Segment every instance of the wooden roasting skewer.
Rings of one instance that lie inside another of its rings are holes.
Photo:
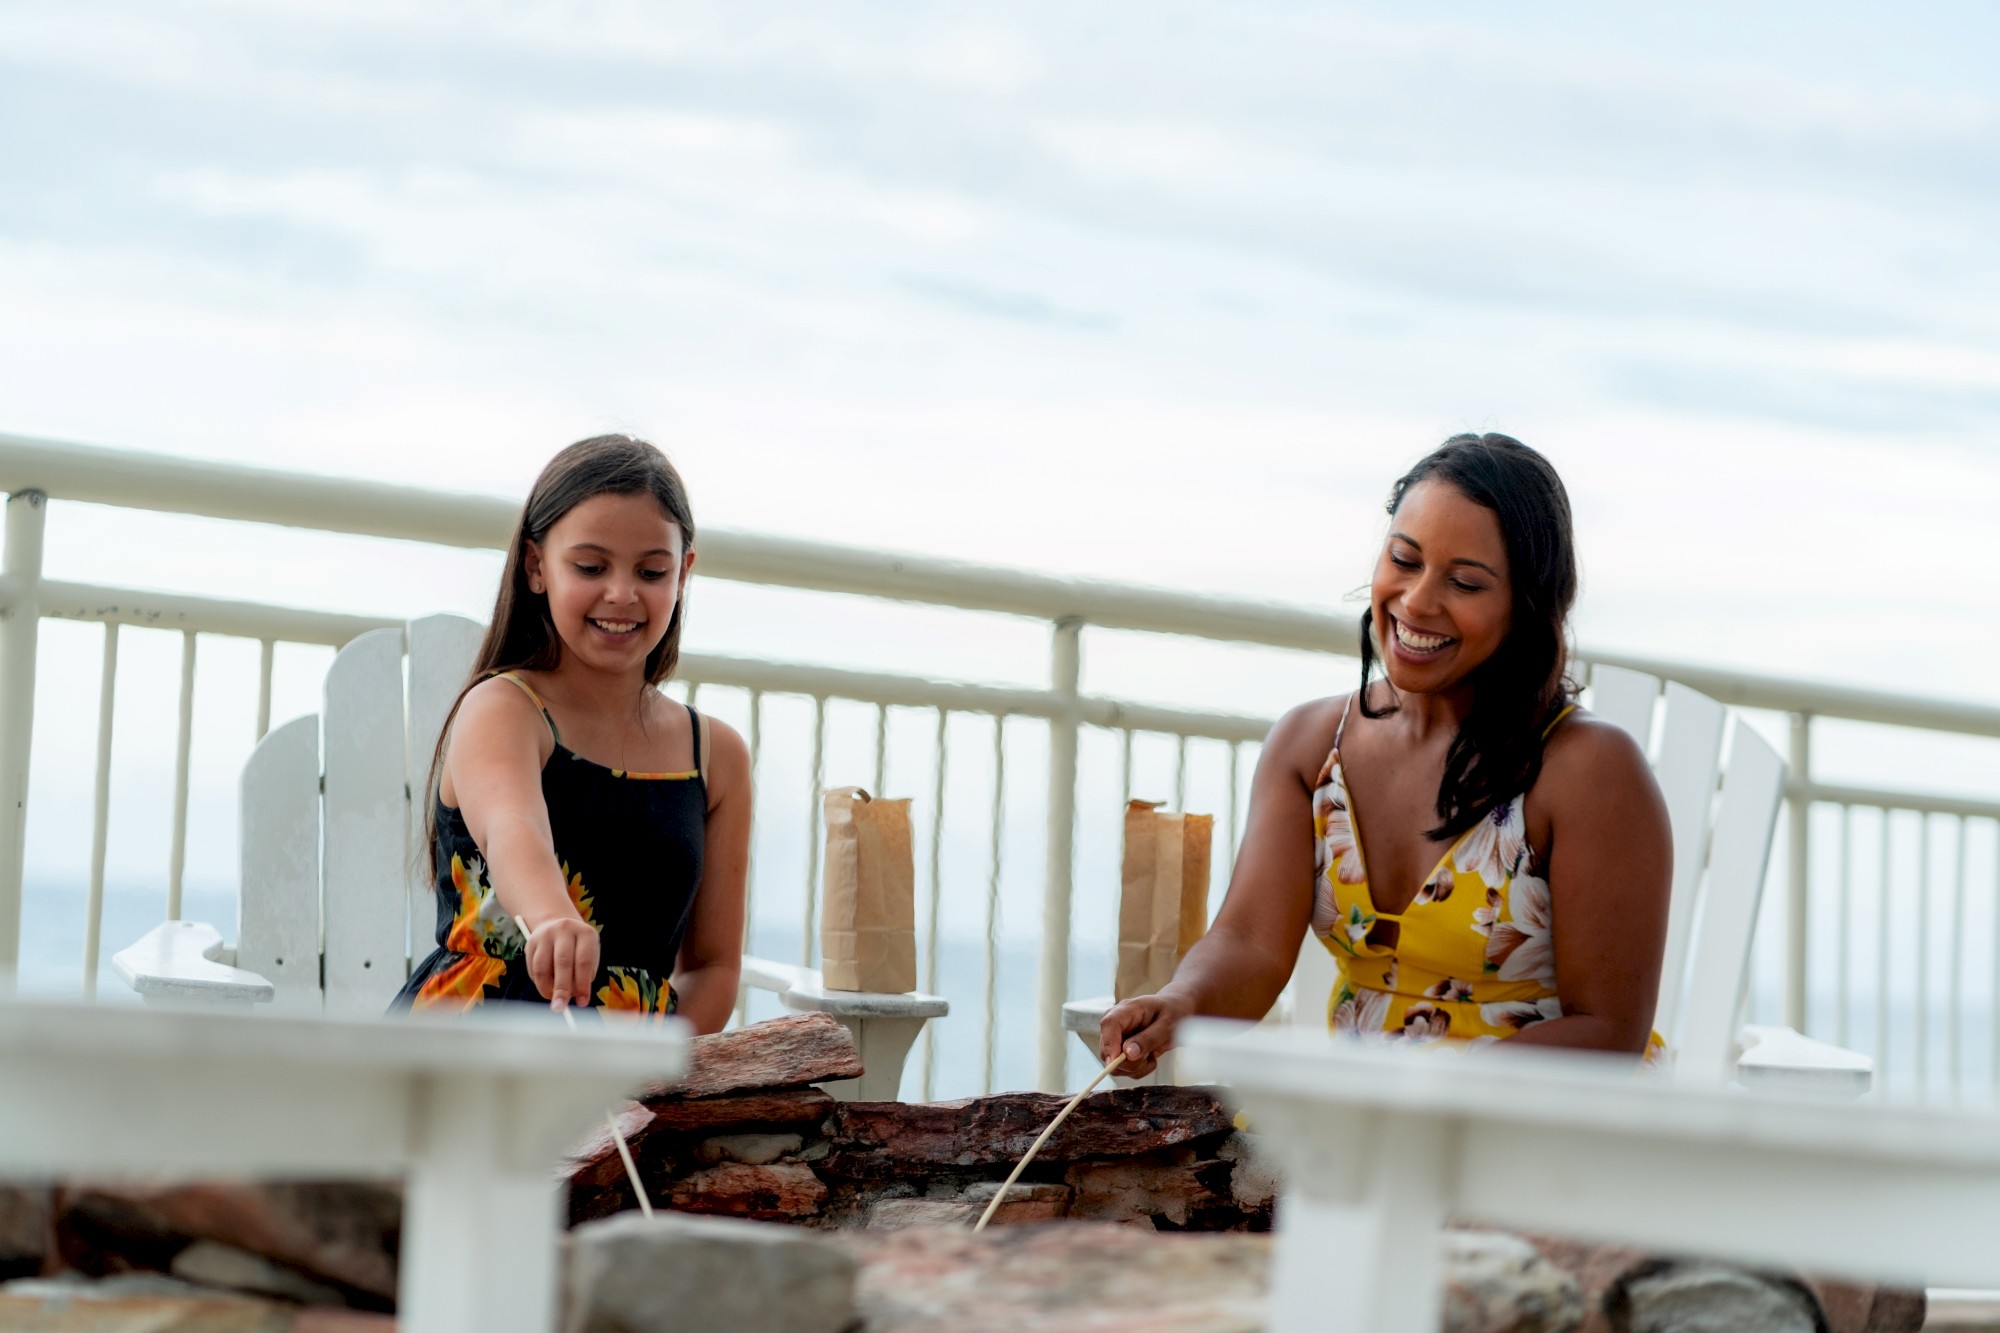
[[[617,1122],[615,1111],[607,1110],[606,1119],[629,1180],[634,1190],[642,1214],[649,1219],[653,1217],[654,1211],[639,1175],[633,1155]],[[561,1011],[571,1031],[577,1030],[571,1009],[567,1006]]]
[[[1055,1130],[1098,1085],[1124,1063],[1126,1056],[1122,1052],[1112,1058],[1094,1078],[1069,1101],[1042,1132],[993,1197],[972,1229],[975,1234],[984,1230],[1007,1193]]]

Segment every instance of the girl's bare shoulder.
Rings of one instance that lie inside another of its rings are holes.
[[[459,706],[452,728],[454,741],[473,735],[502,739],[536,734],[547,737],[549,729],[538,700],[516,680],[496,675],[477,682],[468,689]]]
[[[1542,774],[1537,784],[1550,783],[1552,794],[1567,792],[1581,795],[1621,788],[1657,789],[1642,747],[1624,728],[1579,707],[1568,714],[1551,732],[1544,750]]]
[[[1290,709],[1274,724],[1265,742],[1266,753],[1281,756],[1290,767],[1318,769],[1330,751],[1343,714],[1348,711],[1351,692],[1304,702]]]

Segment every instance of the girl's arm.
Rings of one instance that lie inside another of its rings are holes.
[[[511,682],[495,678],[478,684],[467,693],[453,722],[440,793],[460,810],[471,835],[486,858],[490,880],[502,908],[529,932],[526,960],[532,981],[553,1006],[588,1002],[599,959],[597,931],[581,918],[570,898],[556,858],[540,779],[552,743],[546,721],[524,692]]]
[[[1225,901],[1208,933],[1189,950],[1170,982],[1157,994],[1129,999],[1107,1012],[1100,1029],[1100,1058],[1107,1061],[1122,1051],[1128,1057],[1119,1074],[1141,1078],[1172,1045],[1177,1022],[1193,1013],[1258,1020],[1268,1011],[1290,977],[1311,918],[1313,887],[1313,830],[1310,781],[1323,760],[1337,699],[1301,705],[1279,720],[1266,740],[1253,782],[1248,822]]]
[[[721,1031],[737,1003],[745,922],[745,892],[751,824],[750,756],[741,736],[728,726],[711,718],[707,770],[708,806],[701,881],[696,891],[688,933],[683,941],[672,980],[678,1000],[677,1012],[691,1022],[699,1035]]]
[[[1548,797],[1551,822],[1549,869],[1554,965],[1564,1016],[1529,1026],[1508,1042],[1638,1054],[1646,1049],[1655,1014],[1671,883],[1672,849],[1668,815],[1660,792],[1637,742],[1615,724],[1576,716],[1552,738],[1538,789]]]

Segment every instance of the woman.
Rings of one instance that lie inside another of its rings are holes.
[[[1567,674],[1566,622],[1578,587],[1568,500],[1554,469],[1537,453],[1504,434],[1453,436],[1396,483],[1362,628],[1362,688],[1292,709],[1270,732],[1254,780],[1248,826],[1227,897],[1213,925],[1159,993],[1123,1001],[1102,1020],[1101,1057],[1125,1054],[1124,1074],[1145,1075],[1171,1044],[1178,1021],[1192,1014],[1259,1019],[1286,983],[1308,925],[1336,958],[1341,976],[1327,1005],[1331,1027],[1404,1039],[1515,1042],[1638,1054],[1650,1049],[1672,866],[1667,813],[1640,748],[1624,731],[1578,710]]]

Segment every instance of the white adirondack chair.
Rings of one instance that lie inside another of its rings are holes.
[[[268,1005],[275,1011],[347,1017],[379,1016],[433,944],[436,908],[428,858],[422,856],[424,778],[447,711],[470,670],[484,629],[463,616],[437,615],[361,635],[339,650],[325,680],[323,716],[302,716],[274,729],[257,744],[241,775],[241,884],[237,945],[231,951],[211,923],[166,921],[114,956],[114,970],[150,1005]],[[926,1021],[948,1013],[948,1002],[933,995],[828,992],[815,971],[745,957],[743,984],[777,992],[787,1009],[825,1011],[853,1030],[866,1074],[827,1087],[846,1099],[895,1100],[909,1049]]]
[[[1655,1025],[1672,1049],[1674,1078],[1697,1082],[1781,1082],[1835,1094],[1858,1095],[1872,1083],[1873,1060],[1781,1027],[1737,1026],[1747,992],[1751,943],[1784,781],[1784,763],[1765,741],[1739,720],[1733,728],[1727,771],[1721,765],[1726,708],[1687,686],[1624,669],[1600,666],[1592,673],[1590,710],[1628,730],[1649,753],[1671,817],[1674,858],[1665,959]],[[1338,975],[1332,956],[1308,933],[1278,1016],[1298,1026],[1324,1027],[1325,1003]],[[1094,1050],[1100,1023],[1113,1000],[1105,996],[1066,1004],[1063,1022]],[[1658,752],[1651,747],[1655,708],[1662,714]]]

